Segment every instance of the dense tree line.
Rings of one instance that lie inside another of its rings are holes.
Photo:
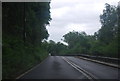
[[[37,2],[13,2],[9,3],[5,2],[6,3],[2,3],[2,21],[3,25],[2,30],[2,45],[3,43],[2,50],[3,54],[2,52],[3,64],[2,62],[3,71],[2,73],[3,79],[12,78],[14,78],[28,69],[34,65],[38,63],[48,56],[48,52],[41,46],[42,42],[42,40],[47,39],[49,35],[47,29],[46,30],[46,25],[48,25],[50,20],[51,20],[50,15],[50,3],[48,2],[38,3],[40,2],[35,3]]]
[[[105,4],[105,9],[103,10],[103,14],[100,15],[101,28],[96,32],[92,35],[87,35],[84,31],[82,32],[72,31],[68,33],[63,36],[63,41],[67,43],[69,45],[66,45],[60,42],[57,42],[57,43],[52,40],[46,41],[49,35],[45,25],[49,25],[50,19],[51,21],[50,14],[49,8],[50,10],[49,2],[41,3],[22,3],[24,2],[15,3],[11,2],[13,3],[2,3],[2,21],[3,25],[2,32],[2,48],[3,56],[2,54],[3,62],[3,66],[2,64],[3,70],[3,79],[10,78],[14,78],[28,69],[41,61],[48,56],[49,52],[53,55],[57,55],[78,54],[83,54],[98,55],[103,56],[118,57],[118,41],[120,37],[119,30],[120,26],[118,22],[120,21],[120,17],[119,12],[120,14],[120,8],[118,7],[112,6],[114,5]]]
[[[105,56],[114,57],[118,57],[118,38],[120,38],[118,33],[119,33],[119,30],[118,30],[120,27],[118,20],[119,19],[118,16],[120,15],[118,15],[120,11],[119,8],[112,5],[106,3],[105,5],[105,9],[104,9],[102,14],[100,16],[100,21],[102,26],[101,27],[98,31],[93,34],[95,35],[88,35],[84,32],[82,32],[72,31],[68,33],[63,36],[65,38],[62,40],[68,44],[68,46],[63,46],[66,47],[65,50],[61,49],[61,47],[54,43],[52,43],[53,41],[51,43],[53,46],[54,49],[55,47],[59,48],[59,52],[56,53],[61,54],[87,54],[94,55]],[[55,48],[53,51],[56,51]],[[50,52],[52,53],[54,52]]]

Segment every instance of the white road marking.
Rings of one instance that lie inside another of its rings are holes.
[[[16,78],[17,79],[21,78],[23,76],[29,72],[36,68],[48,58],[48,57],[45,59],[39,64],[27,71]]]
[[[74,63],[68,60],[67,58],[63,57],[62,56],[63,60],[64,60],[74,68],[85,76],[92,81],[94,80],[92,79],[97,79],[97,77],[95,77],[91,74],[86,71]]]

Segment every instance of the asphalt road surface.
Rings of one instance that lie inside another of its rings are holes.
[[[66,59],[70,61],[70,62],[74,63],[89,73],[93,76],[96,78],[94,79],[118,79],[118,70],[119,69],[108,66],[92,62],[80,59],[74,57],[66,56],[62,57],[64,56],[50,56],[41,63],[39,65],[35,67],[30,71],[21,76],[19,79],[88,79],[88,78],[84,73],[79,71],[71,65],[65,60]],[[64,59],[62,58],[66,58]]]
[[[119,69],[112,67],[97,63],[85,60],[77,58],[71,57],[65,57],[67,58],[76,64],[80,67],[84,69],[84,70],[88,72],[96,78],[94,79],[118,79],[118,70],[120,70],[120,69]]]

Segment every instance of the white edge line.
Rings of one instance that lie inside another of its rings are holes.
[[[47,58],[42,61],[42,62],[37,65],[33,67],[29,70],[25,72],[16,78],[17,79],[21,78],[23,76],[29,72],[36,68],[47,59],[48,59],[49,55]]]
[[[82,71],[80,70],[71,63],[64,59],[66,58],[64,57],[62,57],[64,60],[75,69],[77,70],[89,79],[93,79],[90,77]]]
[[[85,72],[89,75],[93,77],[95,79],[97,79],[97,77],[93,76],[93,75],[82,68],[76,64],[72,62],[71,62],[73,65],[79,68]]]

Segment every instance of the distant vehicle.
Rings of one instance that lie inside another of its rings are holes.
[[[50,56],[51,56],[50,52],[49,55]]]

